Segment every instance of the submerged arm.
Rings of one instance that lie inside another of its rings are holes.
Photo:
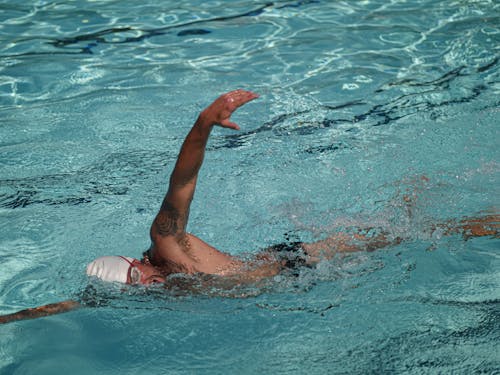
[[[15,321],[22,320],[33,319],[62,313],[74,310],[79,308],[82,306],[79,302],[72,300],[66,300],[66,301],[45,305],[34,308],[31,308],[19,311],[15,313],[0,316],[0,324],[3,324]]]

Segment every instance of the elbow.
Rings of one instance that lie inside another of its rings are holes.
[[[178,211],[174,209],[170,209],[162,207],[160,211],[153,222],[150,231],[150,235],[153,242],[159,238],[172,237],[179,237],[184,235],[184,227],[183,223],[186,222],[182,218]]]

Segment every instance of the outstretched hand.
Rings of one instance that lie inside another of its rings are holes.
[[[222,95],[203,111],[200,116],[210,125],[219,125],[223,127],[238,130],[240,129],[236,123],[229,121],[232,114],[236,109],[250,101],[258,98],[258,95],[252,92],[240,89],[229,92]]]

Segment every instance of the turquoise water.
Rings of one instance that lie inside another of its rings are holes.
[[[200,110],[221,93],[238,87],[260,92],[262,98],[241,109],[234,118],[243,128],[238,133],[216,128],[211,139],[192,208],[189,230],[220,249],[235,254],[255,253],[261,248],[284,241],[286,233],[300,240],[319,240],[341,226],[376,224],[411,240],[374,253],[359,253],[320,263],[316,268],[300,270],[299,277],[278,276],[259,289],[244,289],[249,298],[212,297],[208,295],[179,295],[161,290],[94,285],[97,306],[38,320],[18,322],[0,327],[0,374],[104,373],[108,374],[335,373],[495,373],[500,367],[500,248],[498,239],[429,236],[424,228],[437,221],[499,211],[499,177],[500,7],[495,1],[207,1],[177,2],[142,1],[0,2],[0,314],[80,296],[86,286],[85,265],[99,255],[118,254],[138,257],[149,244],[148,229],[162,197],[181,142]],[[410,216],[403,203],[403,195],[413,195],[416,205]]]

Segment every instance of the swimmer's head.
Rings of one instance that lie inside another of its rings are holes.
[[[120,256],[105,256],[96,259],[87,266],[87,275],[96,277],[104,281],[111,282],[118,282],[126,284],[139,284],[148,285],[154,283],[160,283],[165,282],[165,278],[161,276],[156,268],[150,265],[143,264],[138,260],[133,258]]]

